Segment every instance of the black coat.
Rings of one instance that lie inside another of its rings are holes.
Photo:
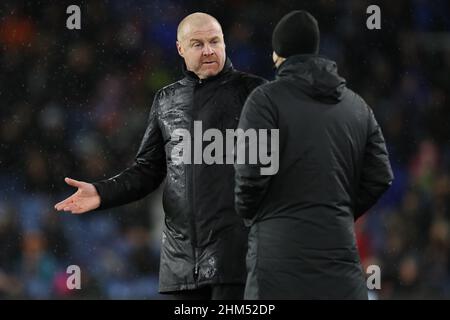
[[[345,86],[345,80],[338,75],[335,63],[319,56],[300,55],[290,57],[278,68],[276,80],[257,88],[249,97],[242,112],[239,128],[279,129],[279,172],[272,176],[260,176],[259,166],[236,165],[236,176],[235,203],[237,211],[251,227],[247,261],[249,273],[245,296],[250,299],[296,298],[348,298],[367,299],[367,290],[356,246],[353,221],[371,207],[391,184],[393,177],[383,136],[371,110],[361,97]]]
[[[261,78],[235,70],[228,59],[224,68],[218,75],[201,81],[194,73],[184,70],[185,78],[158,91],[151,109],[147,128],[133,165],[115,177],[94,184],[101,197],[101,209],[124,204],[142,198],[157,188],[166,176],[166,183],[163,195],[163,205],[165,213],[165,222],[163,230],[160,269],[160,291],[165,292],[194,289],[206,284],[221,283],[245,284],[245,255],[247,248],[248,229],[234,210],[234,169],[232,164],[175,164],[171,158],[172,150],[178,141],[171,141],[171,134],[176,129],[188,129],[193,139],[193,120],[202,120],[203,131],[213,127],[220,130],[236,129],[243,105],[250,92],[265,81]]]

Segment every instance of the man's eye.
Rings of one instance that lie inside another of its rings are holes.
[[[195,43],[194,42],[193,47],[200,47],[201,46],[200,43]]]
[[[212,44],[216,44],[219,43],[219,40],[212,40],[211,42]]]

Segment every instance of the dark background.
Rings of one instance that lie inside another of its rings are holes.
[[[321,53],[337,61],[341,75],[347,79],[348,86],[357,92],[371,105],[385,135],[396,180],[387,194],[355,227],[364,268],[373,263],[381,267],[381,289],[370,292],[373,299],[423,298],[450,298],[449,232],[450,206],[449,168],[450,164],[450,80],[450,3],[444,0],[378,1],[201,1],[162,1],[126,0],[81,2],[1,0],[0,9],[0,299],[98,298],[102,299],[163,298],[157,294],[161,210],[158,193],[141,201],[108,211],[78,216],[55,212],[53,205],[75,191],[63,183],[66,176],[85,181],[94,181],[115,175],[131,163],[142,137],[154,93],[161,87],[181,78],[181,60],[175,49],[176,27],[184,16],[197,11],[211,13],[223,26],[228,55],[237,69],[273,79],[271,52],[271,33],[278,20],[292,9],[307,9],[317,18],[321,31]],[[82,290],[69,291],[66,287],[66,267],[72,264],[80,265],[82,272]],[[371,3],[381,7],[382,30],[368,30],[366,9]],[[68,30],[66,9],[72,3],[81,7],[81,30]]]

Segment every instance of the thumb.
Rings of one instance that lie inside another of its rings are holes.
[[[78,188],[82,186],[82,182],[80,181],[79,181],[66,177],[65,180],[66,183],[71,186],[76,187]]]

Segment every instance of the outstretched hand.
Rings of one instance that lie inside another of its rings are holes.
[[[65,178],[65,182],[69,185],[79,189],[72,195],[64,200],[60,202],[55,205],[55,209],[59,211],[66,211],[70,212],[74,214],[79,214],[87,212],[95,209],[99,207],[101,200],[99,195],[96,189],[93,184],[85,182],[79,181],[69,178]]]

